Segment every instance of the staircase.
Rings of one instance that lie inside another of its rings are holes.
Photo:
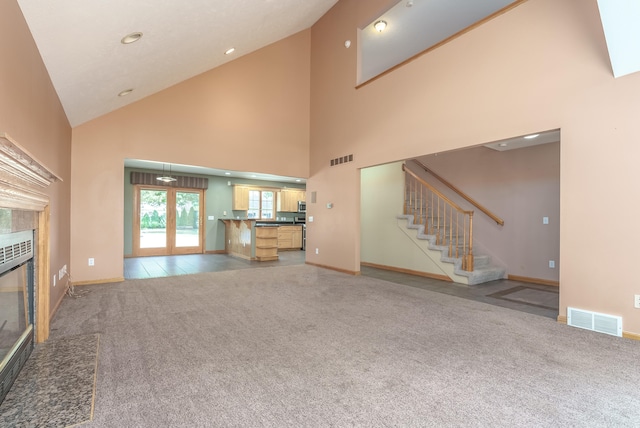
[[[449,257],[450,245],[437,245],[438,234],[431,234],[425,233],[425,224],[414,224],[414,215],[398,215],[398,225],[407,235],[411,239],[422,248],[424,253],[429,257],[450,277],[453,282],[471,285],[475,285],[495,280],[504,278],[506,273],[505,269],[497,266],[492,266],[490,256],[484,255],[473,255],[473,269],[469,271],[463,269],[463,258],[461,255],[461,250],[458,251],[459,256],[455,258],[455,251],[453,257]]]
[[[405,173],[405,201],[403,209],[404,213],[398,216],[398,225],[419,248],[455,282],[464,284],[473,285],[504,278],[506,272],[504,268],[491,265],[491,258],[486,255],[475,255],[473,247],[473,211],[464,210],[436,189],[403,165]]]

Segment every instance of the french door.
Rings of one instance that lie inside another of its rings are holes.
[[[191,189],[178,189],[156,186],[135,185],[134,202],[135,212],[134,216],[133,251],[135,256],[168,255],[203,253],[203,190]]]

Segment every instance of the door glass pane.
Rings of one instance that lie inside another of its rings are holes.
[[[140,189],[140,248],[163,248],[167,246],[166,231],[166,219],[167,191],[163,190],[150,190]]]
[[[262,218],[267,219],[274,219],[274,192],[270,191],[262,191]]]
[[[176,247],[196,247],[200,245],[199,221],[200,201],[200,193],[182,192],[178,191],[176,194],[176,224],[175,237]]]

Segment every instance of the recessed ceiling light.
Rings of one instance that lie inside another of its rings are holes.
[[[296,179],[296,182],[301,182],[301,179]]]
[[[122,44],[129,44],[133,43],[137,41],[142,37],[143,33],[139,32],[135,32],[130,34],[129,34],[122,38],[121,41]]]
[[[500,142],[499,147],[507,147],[507,143],[501,143]]]
[[[225,50],[225,55],[229,55],[233,53],[235,50],[235,48],[231,47],[233,48],[229,48],[226,52]]]
[[[374,23],[374,25],[375,31],[376,29],[379,33],[380,32],[384,31],[387,26],[387,22],[383,20],[380,20]]]
[[[251,175],[251,178],[256,178],[256,175]]]
[[[231,175],[231,173],[229,172],[225,172],[225,175]]]
[[[411,0],[407,1],[407,2],[405,6],[408,8],[412,7],[414,2]]]
[[[528,135],[523,138],[527,139],[531,139],[535,138],[539,136],[539,134],[530,134],[532,135]]]
[[[119,93],[118,94],[119,97],[122,97],[128,95],[132,92],[133,92],[133,89],[128,89],[124,90]]]

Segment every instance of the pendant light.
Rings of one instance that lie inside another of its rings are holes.
[[[177,179],[171,176],[171,164],[169,164],[169,175],[166,175],[165,172],[165,166],[163,163],[163,175],[159,177],[157,177],[157,180],[166,183],[173,182],[177,181]]]

